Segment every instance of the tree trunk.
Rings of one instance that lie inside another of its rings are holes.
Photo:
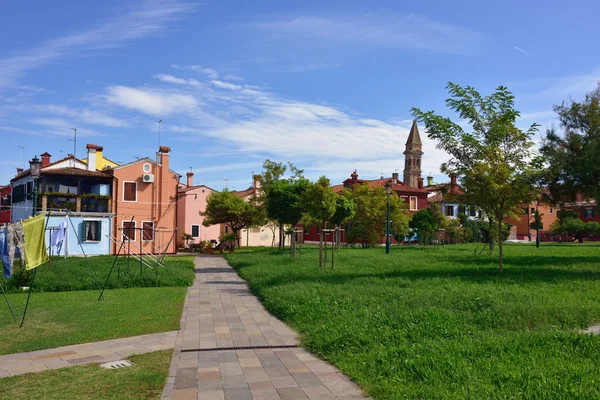
[[[292,258],[295,258],[296,242],[296,234],[297,233],[293,232],[291,238],[291,244],[290,251]]]
[[[279,226],[279,250],[283,250],[284,246],[284,239],[283,224],[280,223]]]
[[[498,228],[499,234],[498,240],[499,248],[499,272],[502,273],[503,271],[503,235],[502,222],[502,218],[498,218],[498,224],[499,230]]]
[[[494,246],[493,229],[493,220],[490,220],[489,223],[488,231],[489,233],[489,250],[488,255],[492,255],[493,254]]]

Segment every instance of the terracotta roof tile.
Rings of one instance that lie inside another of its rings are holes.
[[[91,171],[83,169],[72,167],[65,167],[61,168],[57,168],[40,171],[42,175],[58,175],[81,176],[91,177],[106,178],[111,178],[111,175],[104,172],[95,171]]]

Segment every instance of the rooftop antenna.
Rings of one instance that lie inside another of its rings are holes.
[[[63,153],[64,151],[63,150],[59,150],[61,154],[60,160],[61,159],[63,158]]]
[[[161,124],[163,121],[162,119],[158,121],[158,145],[160,148],[160,140],[161,128]]]
[[[23,146],[15,146],[22,149],[23,161],[23,168],[25,169],[26,164],[25,161],[25,147]]]
[[[68,139],[66,140],[74,142],[73,155],[75,159],[76,157],[76,153],[77,135],[77,130],[76,128],[72,128],[70,129],[74,131],[74,138],[72,139]]]

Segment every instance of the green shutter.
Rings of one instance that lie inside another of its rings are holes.
[[[86,227],[87,223],[88,222],[84,221],[81,223],[80,238],[80,242],[85,242],[86,240]]]
[[[102,240],[101,236],[102,230],[102,223],[101,221],[97,221],[96,230],[96,237],[98,241],[100,241]]]

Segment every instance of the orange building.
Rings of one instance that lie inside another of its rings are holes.
[[[129,238],[132,243],[126,243],[132,254],[138,254],[141,247],[145,253],[159,254],[165,252],[170,255],[176,252],[177,232],[177,191],[180,175],[169,169],[170,148],[161,145],[155,161],[145,158],[110,169],[114,177],[113,184],[113,204],[112,211],[116,213],[113,234],[116,243],[113,243],[113,255],[118,252],[121,241],[125,238]]]
[[[540,201],[535,201],[528,204],[519,205],[521,213],[519,214],[520,220],[513,218],[509,218],[505,219],[505,222],[512,225],[510,233],[509,239],[528,240],[531,233],[531,240],[536,242],[537,233],[535,229],[530,229],[530,224],[535,222],[535,214],[537,210],[541,216],[542,228],[540,231],[540,241],[546,241],[551,240],[551,238],[548,231],[551,224],[557,220],[557,210],[552,206]]]

